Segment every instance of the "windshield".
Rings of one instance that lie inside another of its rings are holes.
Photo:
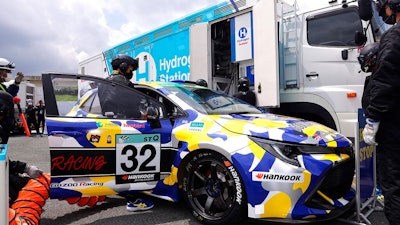
[[[255,114],[262,113],[262,111],[255,107],[240,100],[220,92],[215,91],[210,89],[198,86],[180,85],[175,85],[171,86],[163,86],[168,90],[196,110],[202,113],[212,115],[242,114],[248,113]]]

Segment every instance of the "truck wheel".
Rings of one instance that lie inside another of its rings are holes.
[[[243,219],[247,212],[247,203],[244,186],[241,177],[235,168],[227,158],[215,152],[208,151],[197,153],[189,162],[185,168],[183,176],[183,195],[187,204],[195,218],[204,224],[214,225],[221,224],[234,224],[238,223]]]

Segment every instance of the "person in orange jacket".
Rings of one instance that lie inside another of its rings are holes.
[[[43,173],[43,171],[36,166],[27,164],[25,162],[9,160],[9,221],[10,225],[30,224],[33,225],[39,224],[40,217],[42,210],[47,198],[49,197],[49,191],[50,175]],[[14,113],[14,107],[13,96],[7,92],[3,91],[0,91],[0,144],[7,144],[10,135],[11,121],[13,121]]]
[[[36,166],[27,164],[26,162],[16,161],[11,161],[10,159],[9,164],[9,225],[31,224],[34,225],[39,224],[41,214],[44,206],[49,195],[49,191],[50,175],[43,173],[43,171]]]

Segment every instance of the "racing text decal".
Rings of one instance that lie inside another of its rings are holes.
[[[66,175],[75,176],[83,175],[110,174],[115,174],[115,159],[113,150],[50,150],[51,160],[51,176],[62,176]]]

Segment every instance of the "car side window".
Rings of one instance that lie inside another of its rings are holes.
[[[353,7],[349,7],[344,9],[333,11],[327,13],[310,16],[307,19],[307,37],[309,45],[314,46],[349,46],[353,47],[357,46],[354,39],[356,31],[363,32],[361,20],[358,13],[357,8]]]
[[[80,109],[83,109],[81,110],[91,113],[89,114],[101,115],[102,113],[99,99],[97,93],[96,93],[92,95],[81,105]],[[90,115],[87,117],[91,117]]]
[[[146,112],[148,107],[152,107],[157,108],[161,119],[164,115],[163,113],[164,109],[162,104],[155,99],[140,92],[131,87],[123,86],[112,83],[101,83],[98,87],[98,96],[101,109],[101,114],[106,117],[110,118],[133,119],[146,119]]]
[[[136,89],[148,96],[149,96],[154,100],[162,105],[161,110],[159,108],[160,114],[164,117],[175,116],[184,114],[177,106],[168,99],[155,91],[147,88],[143,88],[141,87]]]
[[[142,99],[138,96],[136,96],[136,93],[132,92],[126,87],[110,83],[101,83],[98,87],[98,92],[99,100],[102,111],[102,115],[106,117],[112,118],[127,119],[127,118],[132,119],[140,119],[141,115],[139,110],[139,106]]]
[[[126,119],[143,120],[147,119],[147,114],[149,107],[153,107],[157,110],[159,118],[165,118],[167,115],[164,105],[158,99],[141,92],[134,88],[105,80],[86,76],[79,77],[68,75],[55,74],[51,76],[46,76],[45,82],[48,82],[52,89],[47,90],[48,99],[53,99],[54,104],[49,104],[48,109],[48,116],[80,117],[95,118],[105,118]],[[154,116],[154,110],[152,110],[152,116]]]

